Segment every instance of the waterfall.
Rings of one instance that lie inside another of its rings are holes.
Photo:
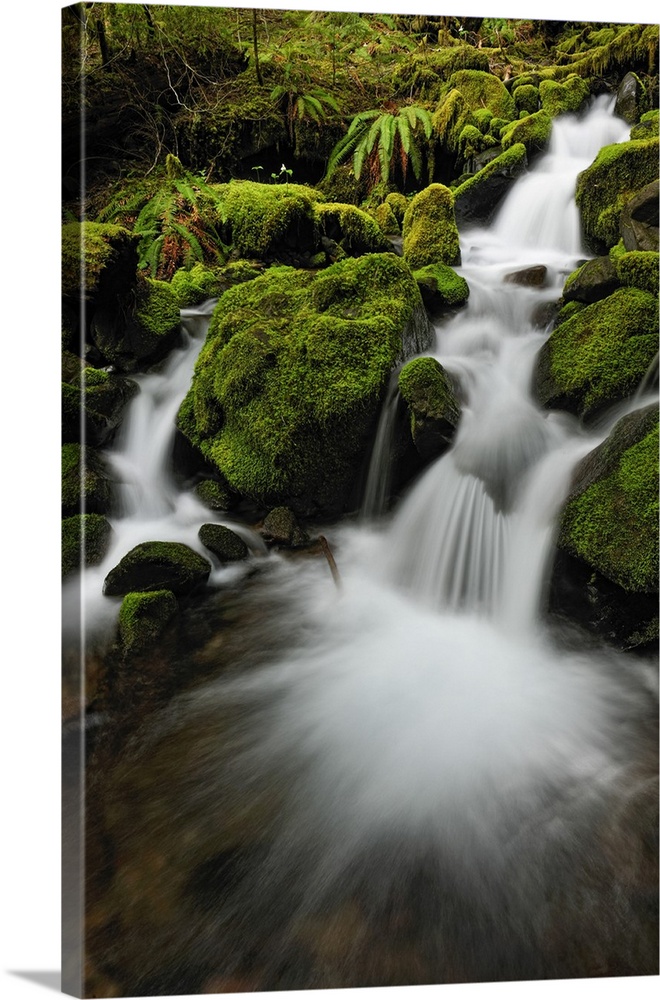
[[[646,863],[621,860],[631,844],[644,843],[655,769],[649,728],[658,696],[644,670],[612,651],[588,648],[567,630],[558,640],[539,615],[557,518],[575,464],[607,435],[612,419],[585,431],[572,416],[541,411],[530,392],[536,354],[545,337],[531,321],[537,305],[558,299],[564,279],[582,253],[571,200],[576,178],[603,144],[624,137],[627,130],[599,98],[586,115],[555,119],[551,148],[512,189],[491,228],[462,232],[462,272],[472,289],[467,307],[437,328],[434,355],[461,385],[463,412],[454,444],[414,484],[392,518],[374,532],[364,520],[328,529],[343,581],[338,591],[320,560],[280,561],[261,582],[260,598],[277,599],[276,622],[257,604],[244,634],[246,664],[178,699],[131,748],[130,761],[120,762],[106,795],[127,814],[112,832],[129,861],[127,912],[136,914],[117,946],[139,982],[159,982],[163,952],[172,967],[220,970],[221,989],[244,988],[248,969],[260,990],[626,975],[628,955],[656,954],[643,909]],[[114,459],[126,477],[125,517],[113,523],[119,537],[106,563],[116,561],[133,536],[177,537],[193,545],[200,513],[186,504],[163,470],[164,440],[147,430],[162,376],[147,376]],[[391,392],[369,476],[381,481],[396,393]],[[505,280],[510,273],[538,263],[548,268],[545,286],[531,289]],[[166,901],[151,910],[148,902],[154,880]],[[160,494],[158,507],[146,502],[143,489]],[[376,513],[382,502],[375,490],[369,504]],[[150,478],[136,483],[136,468]]]

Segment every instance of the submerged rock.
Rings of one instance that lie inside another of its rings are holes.
[[[646,292],[633,288],[621,288],[605,299],[586,306],[554,330],[539,352],[535,373],[537,398],[543,406],[564,409],[583,417],[589,417],[604,407],[633,393],[643,378],[657,351],[658,300]]]
[[[266,506],[285,503],[298,513],[339,512],[346,506],[364,455],[390,375],[397,360],[422,350],[431,343],[432,330],[416,283],[407,265],[392,253],[345,259],[318,273],[284,268],[271,269],[260,278],[228,290],[216,307],[188,394],[179,412],[179,428],[238,494]]]
[[[561,556],[554,565],[552,605],[617,644],[630,647],[645,645],[658,635],[658,530],[658,415],[656,407],[650,406],[622,418],[604,443],[589,454],[575,470],[571,491],[560,514],[557,546]]]
[[[205,585],[210,574],[211,564],[184,543],[151,541],[139,544],[127,553],[116,567],[112,569],[105,579],[103,591],[107,596],[125,595],[133,591],[140,593],[165,589],[171,590],[175,595],[186,594]]]
[[[546,284],[547,268],[545,265],[533,265],[505,275],[504,280],[505,283],[516,284],[525,287],[542,287]]]

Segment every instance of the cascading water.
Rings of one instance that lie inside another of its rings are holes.
[[[463,272],[472,290],[466,310],[438,329],[437,358],[461,384],[465,404],[455,443],[421,478],[388,523],[342,527],[333,533],[344,585],[334,592],[326,568],[315,562],[279,563],[274,572],[279,605],[276,633],[254,620],[254,644],[272,651],[269,665],[219,680],[173,703],[115,772],[106,792],[111,806],[130,801],[129,816],[109,832],[121,841],[134,905],[132,932],[121,940],[122,960],[140,987],[191,985],[180,970],[222,969],[220,989],[379,985],[653,972],[643,890],[630,892],[630,879],[644,882],[641,835],[629,818],[652,810],[655,761],[641,734],[654,716],[655,696],[642,671],[610,651],[586,649],[568,635],[556,644],[538,616],[556,514],[576,462],[608,434],[606,423],[587,433],[569,416],[541,412],[529,395],[534,356],[544,337],[531,323],[534,306],[555,299],[581,252],[572,218],[574,180],[603,144],[628,136],[599,99],[586,117],[556,120],[550,152],[513,189],[492,227],[462,234]],[[548,268],[545,288],[532,290],[504,280],[513,271],[540,263]],[[149,903],[164,870],[169,878],[167,907]],[[171,967],[165,975],[156,956],[167,950]],[[181,499],[161,489],[170,508]]]

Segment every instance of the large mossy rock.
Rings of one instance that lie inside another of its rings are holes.
[[[482,108],[488,108],[492,113],[494,117],[510,120],[515,116],[516,112],[514,100],[500,79],[492,73],[476,70],[464,69],[452,74],[449,80],[449,86],[459,91],[464,99],[470,110],[475,111]]]
[[[96,565],[102,561],[108,549],[112,533],[111,525],[103,515],[92,513],[86,513],[65,518],[62,522],[62,577],[64,578],[85,567]]]
[[[234,254],[238,257],[260,260],[280,260],[286,252],[312,253],[318,241],[317,225],[314,209],[315,202],[322,200],[322,195],[314,189],[295,184],[263,184],[255,182],[234,180],[228,184],[215,186],[214,190],[221,205],[221,229],[223,240],[232,246]]]
[[[110,471],[101,453],[88,446],[84,447],[77,443],[69,443],[62,446],[62,484],[61,497],[63,517],[69,517],[79,513],[83,510],[88,513],[103,514],[111,513],[113,489]]]
[[[119,564],[110,571],[105,579],[103,593],[109,596],[119,596],[134,592],[146,592],[167,589],[178,595],[187,594],[205,585],[212,567],[208,561],[185,544],[174,542],[149,541],[139,544],[123,557]]]
[[[209,551],[213,552],[222,563],[240,561],[248,557],[248,547],[242,538],[228,527],[214,523],[205,523],[199,528],[198,536],[201,542]]]
[[[639,122],[642,114],[646,109],[646,91],[638,76],[632,72],[627,72],[618,88],[614,112],[629,124],[634,125]]]
[[[593,303],[607,297],[620,287],[622,283],[619,277],[616,266],[609,256],[604,256],[589,260],[569,276],[565,283],[562,294],[565,302],[577,301],[587,304]]]
[[[536,394],[542,405],[567,410],[582,417],[589,417],[604,407],[633,393],[643,378],[657,351],[658,299],[636,288],[621,288],[605,299],[586,306],[555,329],[539,353],[536,369]]]
[[[271,268],[263,277],[229,290],[218,303],[196,366],[192,385],[178,415],[179,428],[237,493],[269,507],[285,503],[299,513],[342,511],[349,499],[395,361],[419,352],[431,343],[432,330],[416,283],[406,263],[392,253],[345,259],[318,273],[287,268]]]
[[[118,622],[119,641],[123,654],[131,654],[144,651],[160,638],[168,626],[178,613],[178,603],[174,594],[168,589],[149,592],[133,592],[126,594],[120,607]]]
[[[400,395],[408,410],[410,433],[415,447],[421,459],[428,461],[442,454],[450,445],[460,418],[460,409],[451,380],[444,369],[436,359],[429,357],[422,357],[411,360],[403,366],[399,376],[398,385]]]
[[[565,113],[573,113],[578,112],[588,98],[590,93],[589,86],[586,80],[579,76],[573,76],[562,82],[546,79],[541,81],[539,85],[539,92],[542,109],[552,117]]]
[[[64,442],[79,442],[83,440],[92,445],[103,445],[109,440],[121,421],[125,406],[139,391],[135,382],[116,373],[89,367],[82,367],[80,362],[75,371],[62,384],[62,437]]]
[[[501,131],[501,141],[502,149],[506,150],[518,143],[522,143],[525,147],[529,161],[547,148],[551,137],[552,129],[552,118],[544,109],[505,126]]]
[[[459,224],[479,221],[483,222],[488,221],[514,182],[527,169],[527,153],[524,143],[516,143],[508,148],[505,152],[494,158],[473,176],[468,179],[455,189],[454,194],[455,217]]]
[[[576,190],[576,199],[580,212],[584,234],[588,244],[593,251],[602,254],[618,242],[620,221],[623,209],[630,200],[644,188],[658,178],[658,137],[645,140],[633,140],[603,147],[592,164],[579,175]],[[657,246],[629,246],[626,241],[626,249],[657,249]]]
[[[454,198],[452,192],[442,184],[431,184],[413,198],[405,214],[403,224],[403,255],[412,270],[417,270],[431,264],[459,265],[461,261],[459,237],[454,214]]]
[[[659,268],[660,256],[658,252],[648,251],[630,251],[614,256],[613,261],[619,281],[623,286],[634,287],[646,291],[657,297],[659,293]]]
[[[560,514],[558,542],[559,555],[553,572],[552,603],[556,607],[618,645],[629,647],[645,646],[658,635],[658,413],[655,405],[621,418],[607,439],[581,462],[574,474],[571,491]]]
[[[377,221],[365,212],[355,206],[336,203],[325,203],[314,206],[321,236],[335,242],[346,256],[359,256],[369,253],[390,252],[393,246],[384,234]],[[390,209],[394,223],[396,222]]]

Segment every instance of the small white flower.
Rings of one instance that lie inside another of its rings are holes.
[[[281,167],[281,172],[285,172],[286,170],[285,164],[282,164]]]

